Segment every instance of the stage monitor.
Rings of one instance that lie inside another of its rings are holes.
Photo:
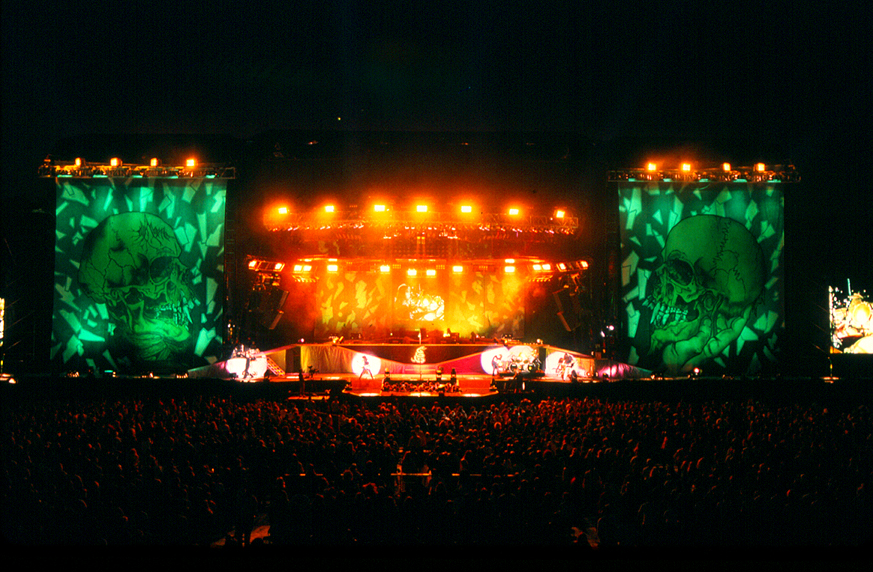
[[[56,178],[56,225],[54,306],[51,351],[52,364],[58,371],[179,372],[211,363],[219,357],[222,343],[226,180],[203,178]]]
[[[829,286],[829,316],[831,340],[830,353],[849,354],[873,354],[873,296],[865,289],[853,289],[851,283],[847,282],[846,287],[834,286]]]
[[[783,246],[784,242],[783,191],[779,183],[713,182],[624,182],[617,183],[621,248],[620,305],[626,324],[623,360],[641,368],[673,374],[688,373],[698,368],[706,375],[730,375],[753,374],[778,362],[779,344],[784,326]]]

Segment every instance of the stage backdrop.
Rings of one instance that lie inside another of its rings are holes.
[[[635,366],[671,374],[684,373],[700,367],[704,375],[753,374],[778,361],[779,341],[784,325],[783,243],[784,239],[783,194],[778,184],[718,183],[641,183],[625,182],[618,184],[622,268],[621,281],[621,301],[626,321],[626,340],[623,359]]]
[[[524,280],[521,276],[471,271],[456,275],[449,270],[440,269],[434,276],[408,276],[403,270],[386,273],[341,270],[320,275],[315,294],[320,313],[315,329],[316,338],[336,334],[348,335],[358,333],[369,339],[387,336],[404,330],[416,337],[418,330],[445,332],[452,331],[468,337],[472,334],[488,337],[498,337],[508,334],[520,339],[524,334]]]
[[[213,362],[219,357],[222,341],[224,274],[224,234],[226,181],[218,179],[125,179],[103,178],[85,179],[57,178],[55,284],[51,360],[58,371],[80,371],[88,367],[96,371],[151,372],[183,371]]]

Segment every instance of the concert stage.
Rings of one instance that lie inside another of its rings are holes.
[[[338,392],[361,397],[387,396],[476,398],[508,393],[554,390],[563,387],[606,380],[649,377],[650,373],[612,360],[602,359],[544,344],[526,344],[515,341],[488,340],[482,343],[409,344],[356,342],[348,343],[295,344],[266,351],[240,347],[230,359],[188,372],[189,377],[288,384],[292,393],[304,394]]]

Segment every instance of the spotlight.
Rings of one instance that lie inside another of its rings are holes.
[[[510,208],[508,212],[509,212],[509,215],[513,216],[517,216],[519,213],[520,212],[518,208]]]
[[[123,164],[119,158],[111,158],[110,161],[110,166],[114,168],[119,167]]]
[[[505,267],[505,272],[508,273],[514,273],[515,271],[515,266],[508,265],[506,266]]]
[[[74,162],[74,163],[77,168],[82,166],[84,163],[84,162],[81,158],[77,157]]]
[[[327,213],[331,213],[335,212],[335,208],[334,205],[327,205],[324,207],[324,211]]]
[[[426,271],[426,275],[429,276],[435,276],[436,274],[436,270],[434,269],[427,269]]]
[[[731,171],[731,164],[726,162],[722,164],[722,167],[723,171],[727,172]]]
[[[410,276],[416,276],[417,274],[417,270],[413,268],[411,268],[407,270],[407,275]]]
[[[690,172],[691,168],[691,167],[690,163],[683,163],[681,167],[682,171],[685,172]]]
[[[459,265],[456,265],[452,267],[452,269],[453,273],[458,274],[463,273],[463,266]]]
[[[288,213],[288,208],[286,207],[279,207],[278,209],[278,213],[283,215]]]
[[[190,158],[186,160],[186,167],[191,168],[195,167],[197,163],[196,159],[192,158]]]
[[[389,273],[390,271],[390,265],[381,265],[380,268],[380,272],[383,273]]]
[[[557,210],[555,214],[555,218],[559,219],[563,219],[565,216],[565,212],[562,210]]]
[[[378,204],[374,205],[374,212],[384,212],[387,210],[386,209],[385,205],[381,204]]]
[[[765,170],[765,164],[763,163],[757,163],[755,166],[755,170],[759,172],[764,172]]]
[[[657,167],[658,166],[654,163],[651,162],[647,164],[647,170],[651,172],[652,172],[656,171]]]
[[[428,212],[428,206],[426,205],[417,205],[416,207],[416,211],[420,213],[423,213]]]
[[[156,167],[160,165],[160,160],[157,158],[152,158],[150,161],[150,166],[152,167]]]
[[[336,264],[329,264],[327,267],[327,271],[333,273],[339,272],[338,271],[338,265]]]
[[[468,205],[464,205],[462,206],[461,207],[461,212],[464,213],[472,213],[472,206]]]

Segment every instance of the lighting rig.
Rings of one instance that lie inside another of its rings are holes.
[[[734,167],[729,163],[725,163],[719,168],[697,168],[691,163],[683,163],[677,168],[666,168],[655,162],[649,162],[645,168],[637,168],[609,171],[608,176],[608,182],[766,182],[777,183],[800,182],[800,176],[793,165],[768,165],[761,163],[745,167]]]
[[[152,158],[148,165],[138,164],[128,164],[117,158],[113,158],[106,162],[89,162],[80,157],[72,161],[58,161],[47,157],[37,172],[40,177],[51,178],[57,177],[80,178],[208,178],[231,179],[236,177],[235,167],[226,164],[202,163],[193,158],[187,159],[183,165],[165,165],[159,158]]]

